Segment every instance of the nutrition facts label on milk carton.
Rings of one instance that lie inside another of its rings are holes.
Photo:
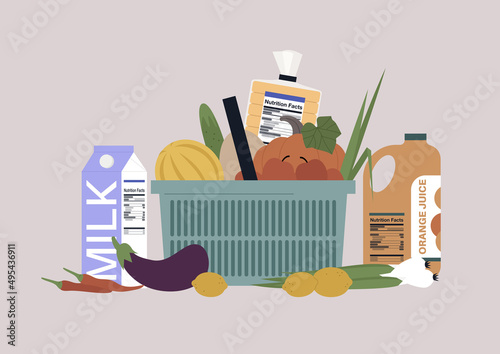
[[[146,231],[145,223],[146,219],[146,195],[145,180],[139,180],[123,179],[123,202],[122,206],[123,214],[123,236],[146,236]]]
[[[93,154],[82,172],[82,273],[91,275],[97,278],[113,280],[125,286],[138,285],[119,265],[111,239],[115,236],[119,243],[128,243],[139,256],[146,258],[147,254],[147,234],[146,230],[147,202],[147,172],[134,153],[132,146],[95,146]]]

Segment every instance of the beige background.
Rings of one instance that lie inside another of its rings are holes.
[[[424,132],[446,136],[435,143],[442,155],[444,228],[442,280],[426,290],[407,287],[373,291],[352,291],[334,300],[314,295],[299,299],[286,299],[233,349],[238,353],[300,352],[387,353],[491,352],[497,342],[498,296],[498,183],[498,146],[500,87],[478,89],[482,99],[473,99],[481,77],[500,81],[499,6],[493,1],[402,1],[386,27],[375,26],[373,13],[388,8],[389,1],[256,1],[219,0],[228,10],[219,17],[212,1],[72,1],[60,7],[58,13],[16,52],[8,39],[9,33],[21,34],[24,17],[31,19],[42,8],[33,1],[3,1],[0,6],[0,56],[1,177],[0,230],[0,291],[6,293],[6,241],[18,242],[19,331],[17,353],[99,353],[114,352],[229,353],[223,334],[237,335],[239,319],[258,318],[255,302],[262,303],[272,298],[270,290],[250,287],[232,287],[217,299],[199,297],[193,290],[169,294],[149,290],[100,298],[82,293],[64,293],[40,280],[41,275],[60,280],[66,277],[61,267],[80,269],[80,181],[81,161],[59,181],[51,165],[64,162],[68,149],[86,143],[82,130],[91,130],[110,119],[115,129],[104,135],[102,144],[132,144],[153,179],[156,156],[167,143],[183,138],[202,140],[197,117],[200,102],[210,104],[227,134],[221,99],[235,94],[245,111],[251,79],[275,79],[278,74],[271,51],[291,48],[304,54],[298,81],[324,92],[319,114],[334,116],[343,133],[338,142],[345,148],[365,90],[372,92],[383,69],[387,72],[364,143],[374,151],[386,145],[401,143],[405,132]],[[358,177],[357,194],[348,198],[344,264],[354,264],[362,262],[362,187]],[[148,66],[171,73],[123,120],[109,108],[114,101],[141,83]],[[158,196],[149,197],[149,252],[154,259],[162,257]],[[364,31],[367,25],[372,36],[369,43],[348,61],[340,49],[342,41],[353,46],[356,27]],[[471,110],[467,119],[445,121],[446,111],[465,102]],[[1,328],[7,327],[6,300],[0,306]],[[75,336],[63,341],[65,327]],[[61,349],[54,346],[51,336],[59,337]],[[462,287],[454,293],[449,284],[456,282]],[[6,336],[2,335],[1,352],[6,350]]]

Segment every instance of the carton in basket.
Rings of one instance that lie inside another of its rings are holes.
[[[126,286],[139,285],[120,266],[116,257],[116,251],[112,244],[111,238],[115,236],[120,243],[127,243],[136,251],[139,256],[146,258],[147,254],[146,212],[147,190],[147,173],[144,167],[134,153],[133,146],[95,146],[93,154],[82,171],[82,273],[91,275],[101,279],[109,279]]]

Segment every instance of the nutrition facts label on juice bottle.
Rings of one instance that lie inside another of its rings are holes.
[[[398,263],[402,262],[404,259],[405,248],[409,245],[405,245],[404,228],[404,213],[369,213],[370,237],[370,261],[373,262],[392,263],[390,262]]]
[[[263,106],[261,122],[259,130],[259,137],[263,142],[267,144],[275,138],[284,136],[287,137],[292,135],[292,128],[289,123],[279,120],[283,116],[290,116],[295,118],[301,120],[305,102],[305,98],[266,91]]]

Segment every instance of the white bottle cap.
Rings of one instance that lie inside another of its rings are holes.
[[[101,166],[102,167],[107,169],[112,167],[114,164],[114,157],[108,154],[105,154],[101,156],[99,162]]]
[[[302,54],[292,50],[285,50],[283,51],[277,51],[273,52],[275,59],[280,71],[280,79],[290,81],[296,82],[296,75],[302,58]]]

